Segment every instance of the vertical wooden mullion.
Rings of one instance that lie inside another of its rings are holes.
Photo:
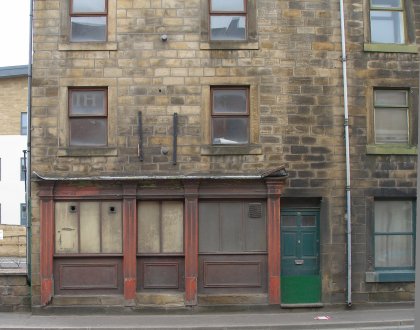
[[[103,233],[102,222],[103,217],[102,214],[102,203],[104,202],[100,202],[98,203],[99,211],[99,229],[98,227],[99,232],[100,248],[99,250],[101,254],[103,251],[103,249],[102,244],[103,246],[102,237],[102,231]]]
[[[81,253],[81,235],[80,231],[81,231],[80,219],[80,215],[81,211],[80,202],[77,202],[77,223],[78,227],[77,231],[78,239],[78,253]]]
[[[185,211],[185,231],[184,235],[185,249],[185,305],[190,306],[197,305],[198,261],[198,189],[199,183],[196,181],[184,181],[185,197],[185,203],[184,207]]]
[[[267,238],[268,252],[268,296],[269,304],[280,304],[280,291],[281,287],[280,278],[280,261],[281,255],[280,246],[280,198],[284,182],[274,179],[266,179],[267,189],[267,220],[268,224],[267,229],[268,240]]]
[[[163,234],[162,230],[163,226],[162,224],[163,218],[162,216],[163,202],[161,201],[158,202],[159,210],[159,223],[158,221],[159,229],[159,253],[162,253],[163,251]]]
[[[124,288],[124,298],[127,300],[132,300],[136,298],[137,276],[137,260],[136,253],[137,223],[136,200],[136,195],[137,187],[133,184],[128,184],[123,186],[123,266]]]

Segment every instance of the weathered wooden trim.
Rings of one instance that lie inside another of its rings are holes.
[[[40,196],[40,270],[41,292],[41,305],[44,306],[50,304],[53,294],[53,265],[54,243],[54,204],[53,200],[54,190],[54,183],[48,183],[40,187],[39,198]]]
[[[185,210],[184,214],[185,224],[184,238],[185,260],[185,305],[190,306],[197,305],[197,289],[198,267],[198,194],[199,182],[194,180],[194,181],[184,181],[185,193],[185,204],[184,206]]]
[[[137,243],[136,245],[137,237],[137,221],[136,192],[137,188],[135,184],[128,184],[123,186],[123,249],[124,257],[123,265],[124,287],[124,297],[128,300],[134,299],[136,295],[137,281]]]
[[[284,181],[277,179],[267,179],[266,181],[268,198],[267,199],[267,235],[268,257],[268,263],[267,267],[268,271],[268,294],[269,304],[280,304],[280,298],[281,294],[280,290],[281,286],[280,279],[280,259],[281,255],[280,248],[280,198],[284,185]]]

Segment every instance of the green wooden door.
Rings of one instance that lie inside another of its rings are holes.
[[[282,210],[281,215],[281,280],[282,304],[298,304],[319,303],[321,299],[321,281],[319,267],[319,211],[306,209],[298,210]]]

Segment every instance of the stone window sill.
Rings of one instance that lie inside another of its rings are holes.
[[[249,145],[209,145],[201,146],[201,155],[209,156],[222,155],[258,155],[262,154],[262,149],[261,145],[253,144]]]
[[[110,51],[117,50],[117,43],[115,42],[107,42],[103,43],[87,42],[85,43],[60,43],[58,46],[58,50],[61,51]]]
[[[385,155],[417,155],[417,148],[414,146],[402,145],[398,145],[392,144],[388,145],[384,144],[385,145],[367,145],[366,148],[366,153],[368,154]]]
[[[257,42],[248,42],[226,41],[215,41],[213,42],[201,42],[200,45],[200,49],[203,50],[258,50],[259,48],[259,43]]]
[[[384,271],[365,272],[365,278],[367,283],[386,282],[415,282],[415,270],[382,270]]]
[[[69,148],[59,148],[57,155],[60,157],[86,157],[105,156],[109,157],[113,156],[117,156],[117,148],[113,147],[102,147],[94,148],[90,147],[82,148],[73,148],[67,147]]]
[[[365,43],[364,46],[364,51],[369,52],[378,52],[397,53],[418,53],[418,49],[416,45],[398,44],[381,44]]]

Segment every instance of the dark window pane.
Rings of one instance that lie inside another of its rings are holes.
[[[104,13],[106,10],[106,0],[74,0],[72,1],[73,5],[72,12],[75,13]]]
[[[210,36],[211,40],[246,40],[246,16],[210,16],[210,29],[211,31]]]
[[[84,118],[82,119],[70,119],[70,146],[107,146],[107,119],[92,119]]]
[[[304,227],[315,227],[316,225],[316,217],[314,216],[302,216],[302,220],[301,218],[302,224],[300,224]]]
[[[402,7],[402,0],[371,0],[371,6],[373,7],[392,8],[397,8],[397,9]]]
[[[375,143],[395,143],[408,144],[408,126],[407,109],[389,108],[375,108]]]
[[[281,219],[281,226],[288,227],[293,227],[297,226],[297,217],[295,216],[282,216]]]
[[[245,9],[244,0],[228,0],[230,1],[222,0],[211,0],[211,11],[230,12],[228,11],[241,12],[245,11]]]
[[[243,114],[247,114],[247,95],[246,90],[225,89],[223,90],[213,90],[213,113],[216,114],[232,113]]]
[[[75,42],[103,41],[106,41],[106,17],[71,17],[71,40]]]
[[[213,118],[213,144],[247,144],[249,140],[248,131],[249,122],[248,118]]]
[[[85,115],[89,116],[94,115],[106,115],[105,99],[106,91],[72,91],[71,96],[70,115]]]
[[[20,179],[21,181],[25,181],[26,177],[26,169],[25,158],[21,158],[20,161]]]
[[[21,204],[20,207],[20,213],[21,223],[19,223],[23,226],[27,226],[27,211],[26,204]]]
[[[401,44],[405,42],[405,35],[403,17],[403,12],[387,11],[370,11],[371,21],[371,43],[394,43]]]

